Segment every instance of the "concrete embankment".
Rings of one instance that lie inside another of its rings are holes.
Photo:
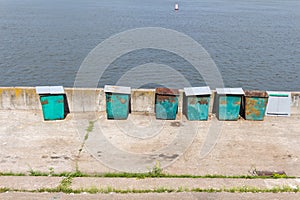
[[[105,94],[103,88],[65,88],[65,92],[70,112],[98,112],[105,111],[106,107]],[[0,110],[41,110],[41,106],[39,96],[36,92],[34,87],[2,87],[0,90]],[[132,89],[131,94],[131,112],[139,112],[154,113],[155,99],[155,89]],[[297,108],[299,107],[299,100],[300,92],[291,92],[291,105],[292,109],[291,110],[292,114],[298,114]],[[183,91],[180,89],[179,104],[178,110],[179,116],[182,112],[182,105]],[[212,107],[215,93],[215,90],[211,97],[210,108],[210,112],[212,111]]]
[[[105,94],[103,88],[92,89],[86,88],[64,88],[70,112],[97,112],[105,111],[106,107]],[[5,110],[41,110],[39,96],[36,92],[34,87],[9,87],[5,88],[0,88],[0,109]],[[154,112],[155,90],[151,89],[133,89],[131,96],[131,112]]]
[[[134,172],[147,172],[159,161],[164,172],[176,174],[192,174],[203,175],[207,174],[244,175],[251,169],[275,171],[284,171],[290,176],[300,176],[300,150],[299,146],[300,138],[300,110],[298,101],[292,101],[292,117],[265,117],[265,121],[250,121],[244,120],[219,122],[213,114],[208,121],[189,121],[182,114],[175,120],[156,120],[154,115],[148,114],[154,111],[154,90],[133,90],[131,105],[133,113],[125,120],[106,120],[104,91],[100,89],[65,89],[68,102],[71,111],[65,120],[51,121],[44,121],[38,96],[35,92],[35,88],[0,88],[0,143],[1,147],[0,156],[0,172],[21,172],[26,173],[30,170],[49,172],[50,169],[57,173],[67,171],[74,171],[79,170],[85,173],[97,173],[123,171]]]

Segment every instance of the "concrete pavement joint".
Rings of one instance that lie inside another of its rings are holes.
[[[119,189],[109,186],[105,188],[99,188],[95,187],[87,188],[76,189],[76,190],[65,188],[67,189],[55,188],[44,188],[37,190],[25,190],[5,188],[0,188],[0,193],[9,192],[17,192],[40,193],[48,192],[52,193],[56,193],[60,192],[68,194],[77,194],[86,193],[93,194],[102,193],[106,194],[111,193],[118,193],[122,194],[135,193],[178,193],[186,192],[203,193],[203,192],[208,193],[218,193],[222,192],[237,193],[292,193],[299,193],[299,187],[292,187],[286,186],[280,187],[278,186],[266,189],[254,187],[245,186],[241,187],[223,188],[196,188],[188,189],[190,188],[185,188],[181,186],[176,189],[167,187],[161,187],[154,189],[129,189],[125,190]]]
[[[219,192],[242,193],[250,192],[253,193],[265,193],[300,192],[300,185],[298,179],[267,179],[267,181],[263,179],[233,179],[211,178],[196,179],[186,178],[148,178],[144,179],[126,178],[103,178],[73,177],[71,175],[63,178],[55,177],[32,177],[28,176],[22,177],[0,177],[0,193],[11,192],[27,192],[36,193],[47,192],[56,193],[60,192],[70,194],[88,193],[92,194],[99,193],[155,193],[168,192],[172,193],[189,192]],[[38,182],[38,184],[31,184]]]
[[[89,121],[89,124],[87,128],[85,129],[86,133],[85,133],[83,141],[79,150],[78,149],[78,153],[75,160],[75,167],[76,172],[79,172],[78,160],[80,157],[82,151],[88,138],[90,133],[92,132],[94,128],[94,124],[97,120],[98,119]]]

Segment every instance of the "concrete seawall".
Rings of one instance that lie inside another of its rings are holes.
[[[68,105],[70,112],[101,112],[106,110],[106,105],[104,89],[102,88],[65,88],[65,92],[67,99]],[[34,87],[0,87],[0,110],[41,110],[41,106],[39,96],[36,92]],[[155,101],[155,89],[131,89],[131,112],[135,112],[154,113]],[[292,92],[291,107],[291,114],[299,113],[299,100],[300,92]],[[180,90],[179,102],[178,115],[182,115],[182,106],[183,90]],[[215,91],[213,91],[210,104],[210,112],[212,111],[213,99],[214,99]]]
[[[42,109],[39,97],[34,88],[11,87],[9,88],[0,88],[0,142],[1,146],[0,157],[0,172],[19,172],[26,173],[31,170],[47,172],[52,168],[56,173],[74,171],[78,170],[85,173],[126,172],[147,172],[158,161],[166,173],[203,175],[208,174],[241,175],[248,174],[250,169],[274,171],[284,171],[290,176],[300,176],[300,152],[299,145],[300,137],[299,130],[300,110],[298,92],[292,92],[291,117],[265,117],[264,121],[255,121],[240,119],[236,121],[220,121],[213,115],[206,121],[190,121],[182,114],[182,91],[180,92],[179,111],[176,120],[156,120],[155,116],[147,113],[154,113],[155,89],[132,89],[131,94],[131,110],[133,114],[128,116],[128,120],[108,120],[105,113],[106,103],[104,90],[100,88],[94,89],[64,88],[70,112],[64,120],[46,121],[42,120]],[[213,96],[209,105],[213,105]],[[134,114],[138,112],[143,114]]]

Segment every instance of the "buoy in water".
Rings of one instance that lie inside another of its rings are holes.
[[[177,2],[175,5],[175,10],[179,10],[179,6]]]

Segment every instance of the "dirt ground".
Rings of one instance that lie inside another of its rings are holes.
[[[148,172],[154,168],[161,170],[165,173],[178,174],[204,175],[209,174],[234,175],[249,175],[249,171],[254,170],[283,171],[289,176],[300,176],[300,146],[300,112],[289,117],[265,117],[265,121],[246,121],[242,119],[235,121],[218,121],[214,115],[207,121],[188,121],[184,116],[180,116],[174,121],[155,120],[155,116],[142,114],[131,114],[127,120],[107,120],[104,113],[70,113],[65,120],[51,121],[43,121],[41,111],[33,111],[10,110],[0,112],[0,172],[26,173],[37,171],[52,173],[69,172],[78,170],[84,173],[125,172]],[[103,194],[95,194],[33,193],[27,191],[41,188],[56,188],[61,182],[64,177],[0,176],[0,188],[27,190],[26,192],[8,192],[0,193],[0,199],[125,199],[248,199],[300,199],[299,193],[205,193],[186,192],[176,193],[167,193],[119,194],[115,193]],[[225,188],[249,186],[259,188],[269,188],[281,186],[296,188],[300,185],[299,179],[169,179],[163,179],[77,178],[72,179],[71,189],[99,187],[111,187],[119,189],[153,189],[161,187],[178,189],[179,187],[194,188]]]
[[[161,200],[168,199],[197,200],[202,199],[212,199],[210,200],[219,199],[238,200],[242,199],[249,200],[255,199],[259,200],[272,199],[276,199],[295,200],[300,198],[300,193],[280,193],[282,194],[264,193],[257,194],[251,193],[243,193],[239,194],[231,193],[170,193],[172,194],[166,193],[161,193],[139,194],[113,194],[115,193],[109,194],[67,194],[57,193],[59,194],[43,193],[38,194],[30,193],[14,193],[9,192],[9,193],[0,194],[0,199],[10,200],[14,200],[16,199],[21,200],[25,200],[29,199],[34,200],[69,200],[73,199],[80,200],[91,199],[89,200],[108,199],[130,200],[139,199],[146,199],[150,200],[163,199]]]
[[[248,121],[241,119],[237,121],[219,121],[213,116],[207,121],[189,121],[182,117],[174,121],[155,120],[155,116],[134,114],[130,115],[127,120],[107,120],[104,113],[78,113],[69,114],[65,120],[51,121],[43,121],[41,111],[23,111],[11,110],[9,111],[0,111],[0,172],[21,172],[26,173],[31,170],[47,172],[52,171],[56,173],[79,170],[86,173],[97,173],[121,171],[134,172],[147,172],[158,163],[165,173],[203,175],[207,174],[240,175],[248,174],[251,169],[276,171],[283,170],[290,176],[300,176],[300,157],[300,115],[295,114],[290,117],[265,117],[265,121]]]

